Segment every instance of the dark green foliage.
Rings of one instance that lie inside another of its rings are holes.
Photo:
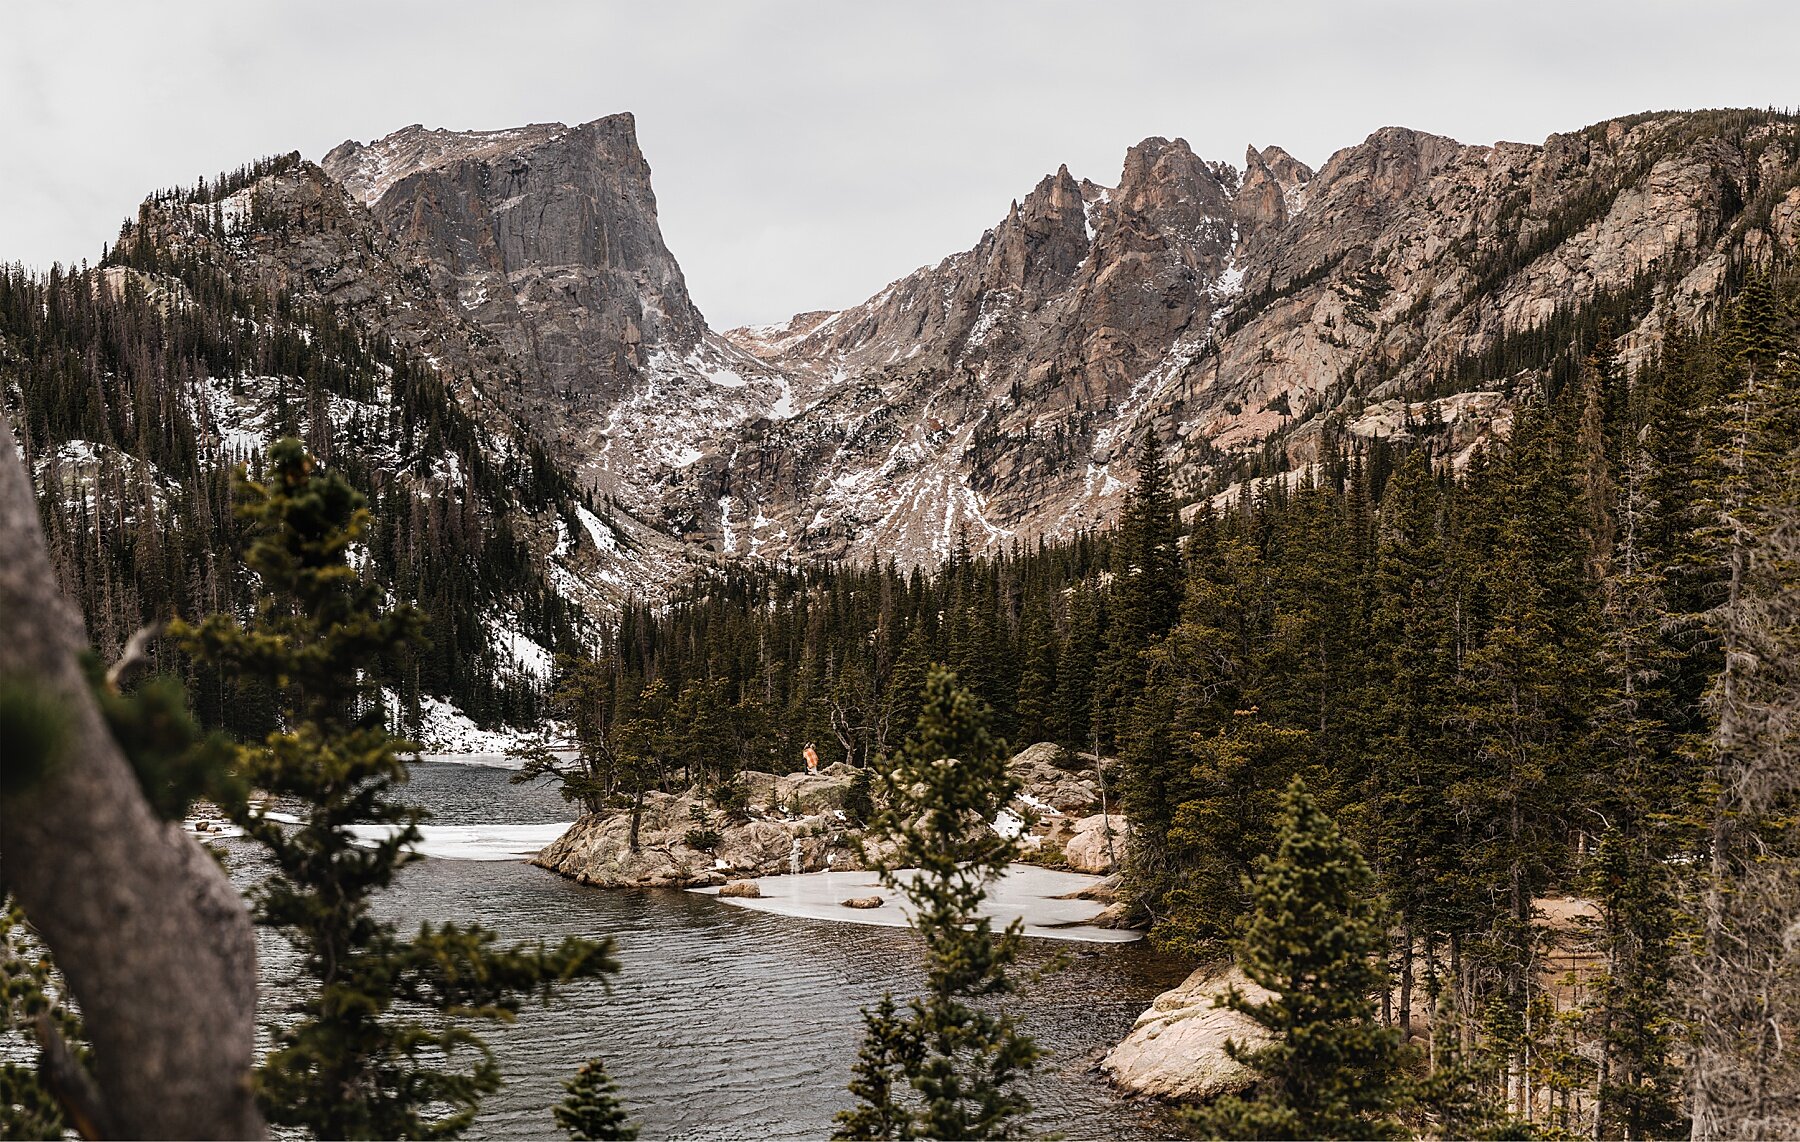
[[[250,623],[216,615],[197,627],[176,623],[172,633],[201,661],[235,677],[260,679],[275,698],[283,726],[238,753],[243,778],[283,806],[295,806],[301,822],[289,827],[269,814],[270,805],[239,800],[228,807],[233,818],[265,851],[275,870],[252,894],[257,920],[288,935],[302,955],[302,971],[312,984],[280,1031],[259,1075],[260,1095],[272,1123],[306,1128],[323,1137],[445,1137],[460,1133],[501,1078],[493,1057],[469,1025],[479,1021],[508,1021],[533,994],[547,998],[553,985],[614,970],[609,943],[567,938],[561,944],[495,948],[493,933],[474,927],[424,924],[410,940],[373,916],[369,902],[413,858],[421,812],[394,799],[407,774],[399,741],[386,731],[369,669],[385,652],[418,636],[419,616],[410,606],[384,607],[380,588],[352,571],[344,553],[370,526],[364,500],[338,473],[321,470],[298,441],[289,439],[270,449],[266,482],[246,482],[237,490],[251,543],[245,561],[259,575],[263,592]],[[377,826],[380,839],[358,844],[357,826]]]
[[[189,711],[187,690],[175,676],[160,676],[148,679],[126,694],[115,693],[100,675],[96,660],[89,658],[89,671],[93,678],[97,703],[111,733],[136,773],[151,808],[165,820],[182,820],[195,800],[206,798],[225,805],[243,798],[242,784],[230,768],[236,755],[228,738],[220,732],[204,733]]]
[[[703,852],[709,852],[716,848],[720,842],[720,835],[717,830],[707,828],[689,829],[684,837],[684,843],[690,848]]]
[[[1225,1002],[1270,1032],[1270,1042],[1253,1050],[1232,1043],[1228,1052],[1255,1072],[1257,1086],[1251,1097],[1222,1097],[1191,1116],[1199,1130],[1220,1138],[1324,1139],[1402,1137],[1395,1111],[1403,1099],[1399,1035],[1378,1023],[1374,996],[1388,984],[1378,956],[1383,946],[1382,928],[1372,901],[1374,877],[1357,848],[1318,807],[1297,778],[1284,795],[1274,853],[1262,859],[1251,890],[1253,904],[1236,956],[1247,977],[1275,994],[1259,1004],[1234,991]]]
[[[913,906],[914,925],[926,944],[927,990],[900,1014],[890,997],[864,1015],[866,1032],[851,1088],[860,1105],[838,1114],[839,1138],[1000,1138],[1016,1135],[1016,1118],[1030,1108],[1014,1084],[1038,1059],[1037,1048],[998,1003],[1016,987],[1007,969],[1016,961],[1023,930],[1018,920],[997,936],[979,909],[989,886],[1016,854],[1016,843],[995,833],[988,824],[1017,790],[1006,771],[1003,745],[988,733],[989,711],[941,667],[929,674],[917,727],[888,782],[888,805],[876,820],[877,831],[898,845],[882,881],[903,891]],[[911,876],[896,875],[894,868],[916,869]]]
[[[576,1142],[636,1139],[638,1128],[631,1124],[617,1093],[616,1086],[599,1059],[589,1059],[564,1086],[568,1097],[553,1109],[553,1118]]]
[[[1273,847],[1281,795],[1288,781],[1302,770],[1323,778],[1311,765],[1310,744],[1306,732],[1270,726],[1247,712],[1226,729],[1212,734],[1197,731],[1171,738],[1167,760],[1153,763],[1147,758],[1128,767],[1127,815],[1142,833],[1143,843],[1130,848],[1129,872],[1134,894],[1156,909],[1158,942],[1168,949],[1199,955],[1216,954],[1231,939],[1249,903],[1248,878],[1258,859]],[[1148,774],[1166,765],[1171,780],[1159,789],[1148,786]]]
[[[1175,624],[1182,595],[1178,519],[1166,469],[1155,433],[1147,434],[1139,460],[1139,478],[1126,505],[1113,548],[1113,575],[1105,649],[1100,664],[1102,701],[1095,708],[1095,726],[1101,745],[1113,745],[1118,729],[1118,714],[1129,710],[1142,690],[1145,667],[1143,655]]]
[[[53,763],[67,732],[63,720],[65,716],[59,703],[44,697],[33,684],[20,678],[0,679],[0,753],[6,760],[0,767],[0,795],[17,796],[41,778]]]
[[[1707,443],[1700,551],[1723,572],[1715,606],[1704,613],[1705,628],[1717,641],[1721,659],[1703,698],[1707,721],[1694,754],[1705,766],[1694,844],[1699,856],[1686,870],[1699,930],[1687,966],[1695,978],[1687,1010],[1691,1028],[1684,1052],[1694,1138],[1757,1136],[1785,1131],[1800,1096],[1800,1079],[1786,1033],[1800,1010],[1800,989],[1793,976],[1795,901],[1800,898],[1800,842],[1793,825],[1800,808],[1800,584],[1800,310],[1795,283],[1758,272],[1749,275],[1711,350],[1722,414]]]
[[[872,782],[867,769],[859,769],[853,776],[845,794],[842,811],[854,822],[865,823],[872,822],[875,818],[875,807],[873,796]]]
[[[62,1001],[66,986],[41,943],[31,935],[22,912],[9,897],[0,896],[0,1035],[40,1046],[40,1020],[69,1047],[78,1063],[87,1066],[88,1050],[82,1041],[80,1020]],[[46,1087],[38,1067],[9,1061],[0,1063],[0,1138],[62,1138],[70,1126],[55,1095]]]
[[[988,705],[1014,712],[1020,732],[1082,749],[1090,748],[1090,713],[1104,619],[1097,603],[1110,559],[1108,546],[1085,536],[1067,545],[968,557],[931,576],[886,565],[758,568],[737,565],[679,591],[666,609],[630,605],[590,658],[560,660],[548,707],[576,730],[581,760],[536,766],[533,773],[561,778],[574,800],[632,791],[623,766],[629,752],[648,759],[653,777],[679,787],[720,785],[744,768],[785,774],[798,768],[805,743],[815,742],[826,766],[842,760],[860,769],[891,759],[917,717],[927,669],[933,661],[961,661],[976,673],[962,683]],[[1039,704],[1020,706],[1018,695],[1035,686]]]

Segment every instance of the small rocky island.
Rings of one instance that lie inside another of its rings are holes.
[[[866,869],[870,857],[880,858],[883,847],[846,808],[859,771],[840,762],[814,773],[739,772],[734,782],[743,801],[724,808],[698,787],[681,794],[646,793],[639,818],[637,848],[631,848],[632,810],[623,808],[583,815],[563,835],[539,852],[532,863],[585,884],[601,887],[701,887],[752,877]],[[1046,742],[1022,750],[1008,763],[1021,791],[995,827],[1019,830],[1028,861],[1101,876],[1115,872],[1125,852],[1126,818],[1101,811],[1115,803],[1110,787],[1116,760],[1068,752]]]

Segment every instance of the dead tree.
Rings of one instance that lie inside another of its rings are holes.
[[[7,418],[0,412],[0,683],[49,712],[57,724],[56,742],[41,773],[0,785],[0,858],[6,881],[60,966],[81,1011],[93,1051],[91,1084],[79,1075],[47,1075],[84,1131],[123,1137],[252,1138],[266,1134],[251,1088],[256,982],[255,946],[249,914],[219,865],[178,824],[159,820],[143,795],[136,776],[105,726],[76,657],[86,643],[81,623],[59,594],[40,531],[36,502]],[[50,1058],[66,1072],[74,1063],[50,1043]]]

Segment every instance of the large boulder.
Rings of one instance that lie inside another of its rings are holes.
[[[753,808],[765,810],[771,808],[775,800],[775,792],[779,779],[774,773],[752,770],[742,770],[737,773],[735,780],[745,791],[748,803]]]
[[[1098,808],[1103,798],[1091,754],[1072,755],[1051,743],[1038,743],[1014,756],[1008,764],[1009,773],[1020,785],[1020,800],[1025,807],[1039,814],[1085,815]]]
[[[841,809],[856,772],[853,767],[841,762],[827,767],[816,773],[796,772],[776,780],[773,790],[774,808],[805,817]]]
[[[1131,1093],[1194,1103],[1249,1089],[1254,1074],[1227,1054],[1224,1045],[1230,1040],[1251,1049],[1268,1041],[1267,1033],[1245,1015],[1218,1004],[1234,986],[1255,1003],[1272,998],[1272,993],[1250,981],[1235,965],[1225,968],[1215,965],[1197,969],[1179,986],[1158,996],[1149,1010],[1142,1014],[1127,1037],[1104,1058],[1100,1066],[1117,1086]]]
[[[1116,870],[1123,859],[1128,838],[1127,819],[1117,814],[1094,814],[1078,819],[1073,825],[1073,831],[1063,842],[1063,855],[1070,869],[1080,872],[1105,875]]]
[[[647,820],[640,824],[640,846],[635,852],[630,849],[630,812],[584,816],[532,859],[534,863],[585,883],[603,887],[663,887],[715,882],[711,856],[690,848],[666,828],[651,828]]]
[[[713,850],[714,859],[723,864],[725,871],[733,874],[759,876],[785,871],[794,847],[794,838],[790,831],[780,823],[768,821],[752,821],[720,830],[720,840]]]

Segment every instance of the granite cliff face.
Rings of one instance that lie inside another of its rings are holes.
[[[346,142],[325,155],[322,168],[368,209],[402,250],[406,269],[424,274],[444,308],[479,332],[476,341],[497,346],[513,375],[489,394],[509,407],[594,489],[634,507],[659,506],[657,523],[679,536],[696,524],[667,509],[661,489],[695,460],[697,444],[743,421],[745,408],[774,407],[786,392],[782,379],[711,332],[688,294],[682,271],[661,237],[648,165],[637,143],[633,116],[621,113],[574,127],[545,123],[507,131],[458,133],[412,126],[369,144]]]
[[[730,483],[763,517],[796,520],[802,551],[940,554],[961,530],[976,543],[1059,533],[1114,517],[1131,474],[1127,452],[1149,431],[1170,451],[1182,490],[1199,497],[1271,469],[1298,480],[1321,452],[1354,438],[1434,432],[1439,451],[1462,464],[1481,441],[1507,432],[1515,403],[1535,390],[1543,370],[1513,365],[1521,339],[1567,337],[1593,313],[1628,368],[1656,350],[1665,321],[1700,316],[1716,303],[1730,262],[1794,248],[1800,157],[1794,122],[1755,114],[1701,113],[1634,117],[1532,144],[1473,145],[1393,127],[1333,155],[1317,173],[1278,148],[1249,149],[1242,172],[1196,159],[1183,142],[1150,139],[1129,151],[1116,188],[1076,182],[1065,171],[1046,179],[971,251],[905,277],[864,305],[728,335],[822,394],[811,418],[784,426],[779,440],[825,474],[790,512],[779,502],[795,490],[737,466]],[[883,414],[855,419],[839,409],[873,406]],[[1078,192],[1085,210],[1078,229],[1071,205]]]
[[[697,563],[734,556],[935,560],[963,535],[976,547],[1066,534],[1116,518],[1139,440],[1154,432],[1174,462],[1178,488],[1196,501],[1252,479],[1300,479],[1321,453],[1360,439],[1426,434],[1455,463],[1509,427],[1514,407],[1538,388],[1551,353],[1519,347],[1609,343],[1628,368],[1656,351],[1665,324],[1710,312],[1733,267],[1800,246],[1800,125],[1759,111],[1638,115],[1532,144],[1475,145],[1388,127],[1312,169],[1278,147],[1248,148],[1242,169],[1197,157],[1183,140],[1148,139],[1129,149],[1113,186],[1058,171],[1043,178],[968,250],[912,272],[857,307],[716,334],[696,308],[660,231],[649,173],[630,115],[471,134],[411,128],[283,170],[234,195],[225,253],[243,269],[308,301],[331,304],[431,364],[498,449],[542,447],[591,495],[581,529],[562,518],[537,520],[530,542],[571,599],[603,607],[628,594],[659,595]]]

